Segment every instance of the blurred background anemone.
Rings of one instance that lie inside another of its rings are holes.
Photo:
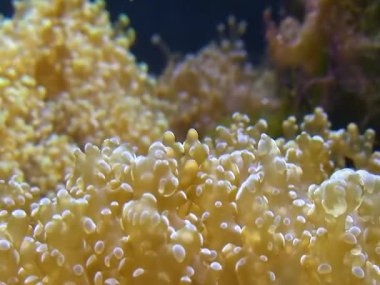
[[[106,4],[112,21],[118,26],[120,14],[127,13],[127,20],[136,31],[136,40],[131,50],[138,60],[147,64],[150,73],[156,76],[158,82],[157,95],[164,100],[171,100],[183,117],[179,121],[174,114],[171,126],[181,138],[189,127],[195,127],[203,134],[217,124],[223,122],[235,111],[243,111],[253,118],[264,117],[268,120],[272,135],[279,134],[280,122],[287,116],[293,113],[298,119],[318,106],[323,107],[328,113],[334,127],[341,127],[352,121],[358,123],[360,129],[373,128],[379,133],[380,129],[380,28],[380,2],[376,0],[338,0],[334,1],[310,0],[303,1],[297,0],[240,1],[200,0],[189,1],[183,0],[154,1],[146,0],[108,0]],[[221,26],[231,14],[238,21],[243,20],[248,27],[244,33],[227,33],[228,25]],[[11,0],[3,0],[0,6],[2,12],[7,16],[12,14]],[[223,41],[233,47],[226,52]],[[239,53],[241,57],[231,56],[231,52]],[[237,39],[242,41],[235,45]],[[232,68],[225,70],[226,65]]]

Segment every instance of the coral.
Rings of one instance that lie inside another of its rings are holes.
[[[320,0],[310,0],[304,1],[290,0],[288,6],[302,7],[305,11],[295,16],[286,16],[277,27],[269,13],[266,13],[268,49],[270,57],[276,68],[280,83],[286,86],[283,96],[287,93],[293,93],[296,106],[295,112],[299,113],[308,112],[316,106],[322,106],[332,115],[332,120],[342,125],[352,121],[358,122],[363,130],[369,126],[379,130],[379,86],[380,71],[376,64],[380,59],[379,47],[380,25],[380,6],[378,1],[374,0],[363,1],[347,0],[328,1]],[[349,114],[349,119],[343,114]],[[301,9],[292,7],[293,10]]]
[[[194,55],[187,55],[184,59],[170,61],[163,74],[158,77],[156,91],[157,97],[174,102],[176,109],[169,118],[170,129],[180,138],[184,138],[189,128],[195,128],[201,136],[210,133],[218,123],[228,120],[233,112],[239,111],[248,114],[252,118],[266,117],[270,119],[270,113],[282,114],[280,101],[276,96],[276,87],[274,75],[271,71],[255,69],[248,63],[248,57],[241,37],[244,33],[246,25],[245,21],[239,22],[232,16],[227,20],[227,25],[221,24],[218,27],[220,34],[220,40],[209,44]]]
[[[271,139],[266,133],[267,123],[262,119],[252,126],[247,116],[235,112],[230,127],[217,126],[214,138],[206,138],[200,142],[197,131],[190,129],[183,143],[176,141],[173,132],[166,132],[160,141],[152,143],[146,155],[137,155],[131,147],[115,138],[105,140],[101,147],[90,144],[74,151],[75,165],[72,172],[54,196],[42,199],[26,207],[19,203],[14,208],[9,201],[6,209],[1,211],[0,244],[0,280],[5,284],[227,284],[372,284],[380,281],[378,250],[379,213],[377,209],[380,187],[380,164],[372,150],[373,132],[369,131],[363,135],[358,134],[355,124],[345,130],[331,131],[325,114],[319,109],[298,125],[292,117],[283,123],[288,138]],[[2,185],[15,195],[22,189],[27,192],[29,186],[10,181]],[[345,168],[344,157],[350,157],[360,170]]]
[[[0,150],[0,178],[7,180],[16,174],[32,185],[40,187],[43,193],[54,189],[58,183],[62,183],[64,176],[73,165],[71,153],[74,146],[82,147],[88,142],[99,144],[107,137],[117,136],[134,144],[141,153],[169,126],[162,110],[171,109],[165,101],[155,99],[152,94],[153,83],[144,66],[136,64],[135,58],[128,50],[134,39],[134,31],[128,28],[128,17],[121,17],[120,23],[124,25],[125,32],[116,33],[110,24],[104,1],[62,0],[47,1],[27,0],[15,2],[15,15],[10,19],[2,19],[0,23],[0,98],[2,106],[0,116],[0,130],[2,143]]]
[[[27,0],[15,2],[15,17],[0,22],[0,270],[0,284],[65,284],[93,284],[97,285],[140,284],[373,284],[380,283],[380,210],[380,153],[372,151],[376,135],[372,129],[361,133],[358,126],[352,122],[346,129],[332,130],[327,115],[318,107],[299,124],[293,115],[282,123],[283,135],[276,139],[270,138],[267,120],[261,119],[252,124],[249,115],[235,112],[230,118],[224,118],[237,109],[254,112],[261,108],[276,109],[278,101],[264,93],[266,78],[272,83],[272,73],[263,73],[261,79],[254,82],[254,71],[244,68],[245,52],[239,41],[228,40],[209,45],[196,56],[171,66],[157,82],[148,75],[144,65],[138,65],[128,49],[134,37],[126,16],[122,16],[116,30],[109,22],[103,1],[67,0]],[[186,139],[178,139],[186,128],[194,125],[203,133],[208,131],[205,124],[214,129],[211,136],[200,136],[196,129],[186,130]],[[179,135],[166,130],[171,125]],[[235,107],[228,99],[240,101]],[[223,126],[218,120],[229,122]]]

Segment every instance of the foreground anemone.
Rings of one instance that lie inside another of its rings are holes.
[[[373,284],[380,282],[379,255],[379,230],[380,176],[374,174],[380,171],[379,154],[371,150],[374,132],[368,131],[363,135],[358,134],[353,124],[346,130],[331,131],[323,111],[318,109],[298,126],[292,117],[283,124],[289,138],[271,139],[266,133],[267,124],[263,119],[252,125],[247,116],[235,113],[230,127],[217,126],[215,138],[200,140],[195,129],[189,130],[185,142],[178,142],[172,132],[166,132],[160,141],[152,143],[146,155],[137,155],[130,146],[115,139],[106,139],[100,148],[88,143],[83,150],[74,150],[75,166],[65,183],[53,197],[41,199],[28,207],[4,209],[0,213],[0,280],[4,284],[260,284]],[[349,157],[361,170],[345,168],[344,162]],[[7,189],[14,189],[14,185],[9,184]]]

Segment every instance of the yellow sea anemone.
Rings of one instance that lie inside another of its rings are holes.
[[[214,137],[200,138],[196,129],[189,129],[185,141],[178,141],[171,131],[164,131],[168,124],[168,103],[156,98],[150,93],[155,84],[127,50],[132,37],[114,36],[102,1],[91,2],[83,0],[27,0],[16,4],[15,18],[3,20],[0,26],[2,46],[7,48],[0,55],[1,144],[0,155],[0,284],[62,284],[66,285],[167,284],[261,284],[380,284],[380,210],[380,154],[373,151],[374,133],[371,129],[360,135],[356,124],[350,124],[347,129],[331,130],[326,114],[319,108],[298,124],[292,116],[283,123],[283,137],[272,139],[267,133],[268,122],[259,119],[254,125],[245,114],[234,113],[228,126],[217,125]]]

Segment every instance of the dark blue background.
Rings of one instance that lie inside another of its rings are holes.
[[[107,0],[107,7],[110,12],[112,20],[115,20],[119,14],[125,13],[130,17],[132,25],[137,32],[137,41],[133,48],[133,52],[137,56],[138,60],[148,63],[151,71],[157,73],[161,70],[165,63],[164,57],[160,51],[152,45],[150,39],[152,34],[158,33],[174,52],[180,52],[183,54],[191,52],[195,52],[205,45],[211,40],[217,38],[216,25],[226,20],[229,15],[234,15],[239,19],[247,20],[248,25],[248,29],[244,39],[251,59],[256,61],[260,59],[265,50],[264,29],[262,18],[262,14],[265,8],[271,7],[275,14],[279,9],[279,4],[280,0],[136,0],[132,1],[128,0]],[[8,16],[12,13],[11,0],[1,0],[0,8],[1,12]]]

